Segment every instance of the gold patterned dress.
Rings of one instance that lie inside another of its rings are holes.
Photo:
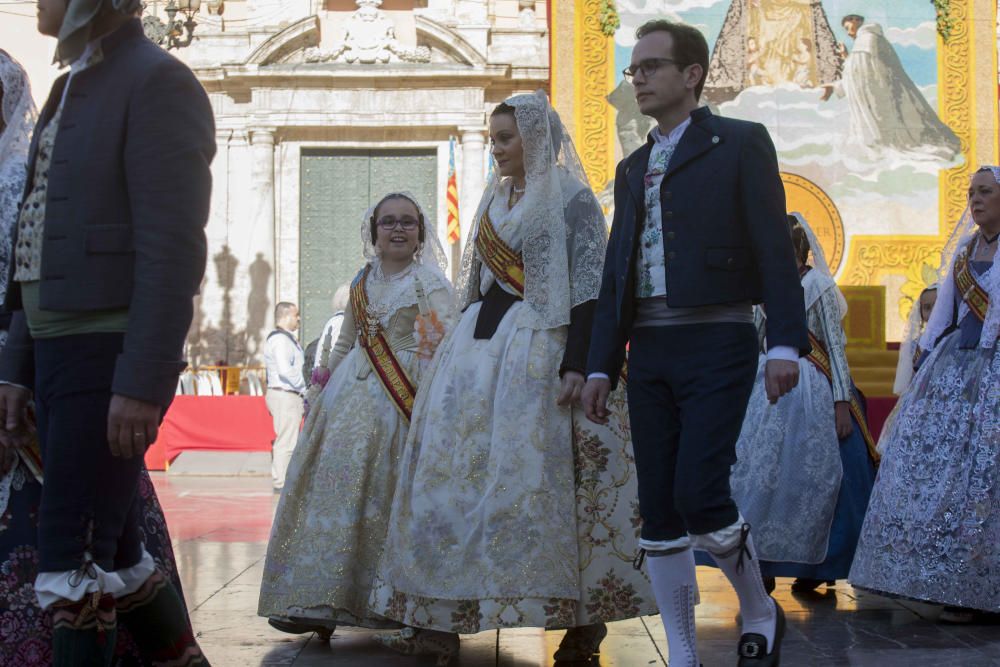
[[[260,616],[305,619],[319,625],[345,624],[376,628],[399,627],[367,610],[374,569],[382,550],[398,466],[409,423],[389,394],[358,338],[372,327],[380,327],[400,367],[414,384],[419,384],[422,362],[414,326],[420,311],[418,285],[427,299],[424,307],[443,316],[450,309],[451,289],[443,274],[416,263],[400,274],[383,279],[376,267],[364,286],[368,301],[365,321],[359,323],[350,307],[329,361],[330,379],[311,407],[288,470],[288,479],[277,509],[268,548],[258,610]]]

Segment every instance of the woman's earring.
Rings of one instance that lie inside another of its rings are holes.
[[[424,243],[418,243],[417,249],[414,254],[414,259],[417,263],[422,261],[422,252],[424,247]]]

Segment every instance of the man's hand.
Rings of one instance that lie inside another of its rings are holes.
[[[557,405],[564,407],[570,406],[573,404],[579,404],[581,394],[585,381],[584,377],[581,373],[574,371],[565,371],[562,376],[560,393],[557,399]]]
[[[825,90],[820,99],[824,102],[829,100],[832,96],[834,92],[835,87],[831,84],[823,84],[822,87]]]
[[[835,403],[835,422],[838,439],[842,440],[850,435],[853,430],[853,425],[850,412],[850,403],[845,401],[839,401]]]
[[[765,372],[765,387],[768,400],[771,404],[775,404],[779,399],[797,386],[799,378],[799,367],[798,362],[778,359],[774,359],[766,361]]]
[[[112,455],[127,459],[137,455],[144,455],[147,447],[156,440],[161,416],[161,406],[115,394],[112,398],[109,409],[107,436]]]
[[[25,445],[31,438],[35,430],[28,409],[32,394],[30,390],[9,384],[0,385],[0,440],[4,447],[16,448]]]
[[[607,424],[610,413],[607,407],[607,400],[611,390],[610,380],[603,378],[592,378],[587,381],[582,391],[581,398],[586,417],[591,421],[598,424]]]

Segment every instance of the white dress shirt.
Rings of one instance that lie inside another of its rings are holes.
[[[269,335],[265,344],[265,352],[264,356],[267,378],[268,389],[278,389],[301,394],[305,392],[306,387],[302,371],[304,360],[304,353],[293,334],[279,328]]]

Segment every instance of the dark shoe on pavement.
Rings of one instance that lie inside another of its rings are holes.
[[[780,650],[785,631],[786,622],[783,609],[775,599],[776,623],[773,646],[768,646],[766,638],[762,635],[755,633],[746,633],[742,635],[738,647],[739,658],[738,667],[780,667]]]
[[[809,592],[813,592],[820,586],[825,584],[829,588],[834,586],[836,582],[833,580],[826,580],[805,578],[796,578],[791,587],[792,592],[804,593]]]
[[[307,619],[292,619],[273,616],[268,618],[268,624],[279,631],[291,634],[304,634],[314,632],[322,639],[328,642],[335,629],[336,626],[331,627],[314,622]]]
[[[566,633],[553,657],[555,661],[564,662],[572,662],[589,661],[595,654],[599,653],[601,643],[607,634],[607,626],[602,623],[592,625],[570,628]]]

